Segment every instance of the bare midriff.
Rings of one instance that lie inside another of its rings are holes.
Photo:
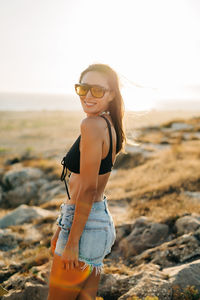
[[[80,174],[72,173],[71,174],[68,183],[70,198],[72,199],[67,199],[65,202],[65,203],[70,204],[75,204],[79,190],[80,182]],[[106,173],[101,175],[98,175],[98,179],[97,192],[95,197],[94,202],[99,202],[103,200],[104,193],[105,187],[107,183],[111,172]]]

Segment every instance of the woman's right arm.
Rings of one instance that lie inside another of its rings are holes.
[[[56,245],[57,241],[59,233],[60,233],[61,227],[58,226],[52,238],[51,239],[51,250],[53,255],[56,247]]]
[[[62,216],[63,216],[62,208],[64,204],[62,203],[60,206],[60,213],[56,220],[57,228],[52,238],[51,239],[51,250],[53,254],[54,252],[56,245],[59,233],[60,233],[61,227]]]

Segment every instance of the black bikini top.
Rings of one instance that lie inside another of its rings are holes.
[[[79,147],[81,136],[80,134],[79,136],[71,147],[69,151],[67,153],[63,158],[61,162],[63,166],[63,168],[61,176],[61,181],[63,181],[64,179],[66,189],[68,196],[69,200],[71,198],[70,197],[65,177],[66,177],[67,174],[69,178],[71,174],[69,174],[68,170],[71,172],[80,174],[80,152]],[[110,123],[107,118],[106,119],[104,116],[100,116],[106,120],[108,126],[110,141],[110,146],[109,151],[106,157],[105,158],[101,160],[101,166],[100,164],[99,174],[103,174],[107,173],[111,171],[113,166],[112,159],[112,138],[111,127]]]

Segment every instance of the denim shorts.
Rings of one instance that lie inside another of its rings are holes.
[[[89,265],[92,271],[94,267],[96,271],[95,274],[101,273],[103,266],[103,260],[106,255],[111,252],[111,248],[115,242],[116,236],[116,232],[115,227],[112,216],[108,208],[106,195],[103,200],[99,202],[94,202],[91,209],[90,213],[79,241],[79,261],[85,262],[82,268],[83,270]],[[64,204],[64,202],[61,206],[61,216],[57,225],[61,227],[58,238],[55,250],[56,254],[61,256],[63,252],[65,246],[67,242],[75,211],[75,204]]]

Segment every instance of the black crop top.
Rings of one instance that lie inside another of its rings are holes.
[[[69,151],[67,153],[63,158],[61,162],[63,166],[63,168],[61,176],[61,181],[63,181],[64,179],[66,189],[68,196],[69,200],[71,198],[70,197],[65,177],[66,177],[67,174],[69,178],[71,174],[68,175],[68,170],[74,173],[80,173],[80,152],[79,147],[81,136],[80,134],[79,136],[71,147]],[[112,159],[112,139],[111,126],[109,121],[104,116],[100,116],[103,117],[106,121],[108,126],[110,141],[110,147],[107,155],[103,160],[102,158],[100,167],[99,171],[99,174],[103,174],[107,173],[111,171],[113,166]]]

